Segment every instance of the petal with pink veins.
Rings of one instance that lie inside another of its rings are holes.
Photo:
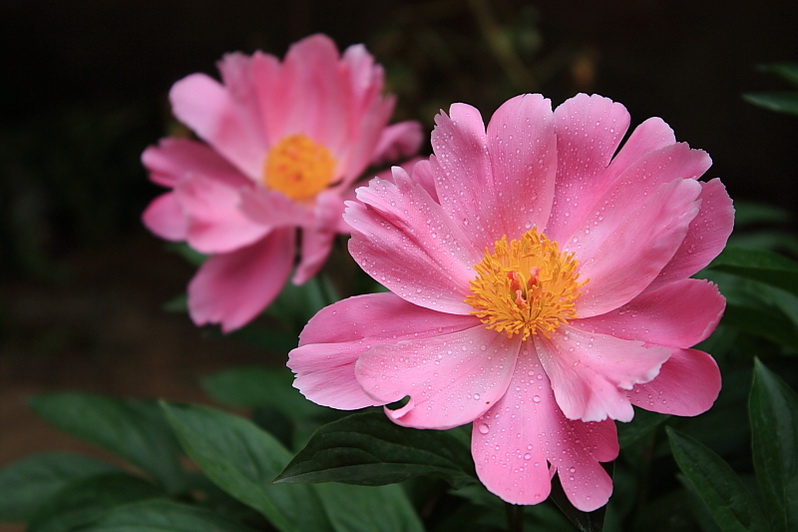
[[[396,410],[386,409],[386,413],[396,424],[417,428],[445,429],[471,422],[491,407],[505,392],[512,376],[520,346],[520,336],[512,338],[488,330],[474,316],[459,316],[460,320],[473,325],[469,328],[449,333],[439,333],[426,338],[409,338],[393,344],[379,344],[363,354],[356,363],[355,373],[358,381],[368,394],[384,404],[411,397],[406,405]]]
[[[581,295],[575,302],[577,314],[581,317],[599,315],[624,305],[642,292],[669,262],[685,237],[690,223],[699,210],[698,196],[702,187],[697,181],[679,179],[662,185],[643,201],[633,202],[621,208],[629,209],[623,224],[610,228],[605,234],[601,225],[588,229],[601,234],[582,243],[581,235],[575,235],[561,247],[566,251],[574,251],[579,262],[580,279],[588,281],[581,289]]]
[[[496,196],[481,195],[482,212],[491,218],[501,220],[501,231],[493,235],[494,242],[505,235],[510,239],[518,238],[525,232],[535,227],[541,230],[546,226],[552,207],[558,163],[557,150],[557,138],[554,133],[554,120],[550,101],[537,94],[526,94],[511,99],[500,106],[491,118],[487,128],[488,149],[490,153],[492,185],[497,192]],[[483,245],[489,247],[494,243],[489,241]]]
[[[260,313],[279,293],[286,281],[293,265],[295,240],[293,229],[280,229],[274,231],[258,242],[230,253],[214,255],[203,264],[190,283],[188,289],[188,306],[191,317],[197,325],[220,323],[223,331],[228,332],[240,328]]]
[[[254,117],[248,117],[237,104],[226,88],[218,82],[204,74],[192,74],[176,82],[170,90],[170,99],[173,112],[178,119],[185,124],[248,177],[257,182],[261,177],[263,163],[268,146],[261,129],[253,125]]]
[[[557,240],[573,232],[573,228],[592,210],[592,200],[606,185],[607,175],[605,171],[629,126],[630,116],[624,106],[598,95],[579,94],[557,107],[554,112],[556,126],[558,162],[554,203],[546,233]]]
[[[610,477],[599,463],[616,459],[619,449],[615,427],[611,420],[587,423],[565,418],[555,400],[547,377],[530,343],[522,347],[513,377],[505,395],[488,411],[474,422],[472,433],[472,451],[478,476],[488,489],[509,503],[526,505],[541,503],[550,493],[552,475],[557,472],[567,497],[574,506],[583,511],[592,511],[606,504],[612,492],[612,483]]]
[[[564,324],[548,339],[539,335],[534,342],[541,362],[550,380],[557,403],[567,418],[585,421],[599,421],[609,418],[621,421],[630,421],[633,416],[633,409],[624,390],[631,390],[634,385],[647,382],[656,377],[663,363],[670,357],[671,350],[660,346],[644,346],[643,342],[617,338],[609,335],[588,332]]]
[[[732,202],[724,186],[719,179],[715,178],[708,182],[701,182],[702,189],[699,198],[701,202],[700,208],[698,213],[691,223],[682,244],[672,259],[664,268],[654,283],[659,284],[690,276],[709,264],[725,247],[734,225],[734,210]]]
[[[662,367],[658,376],[650,382],[636,385],[631,391],[626,392],[633,404],[644,409],[660,413],[684,416],[696,416],[708,410],[717,398],[721,387],[721,376],[717,364],[711,356],[704,352],[693,349],[673,349],[672,355]]]
[[[154,199],[147,207],[142,215],[142,221],[147,228],[156,235],[167,240],[174,241],[181,241],[186,239],[188,227],[187,219],[182,209],[173,192],[169,192],[161,195]]]
[[[231,186],[222,180],[205,177],[201,175],[192,175],[181,181],[175,186],[174,193],[176,200],[182,208],[188,220],[187,241],[193,248],[202,253],[227,253],[249,245],[262,238],[269,231],[269,227],[259,223],[246,215],[241,209],[241,188]]]
[[[610,312],[589,318],[571,321],[572,326],[586,331],[606,334],[620,338],[639,340],[650,343],[675,347],[690,347],[706,339],[719,323],[725,308],[725,300],[714,284],[704,280],[694,279],[684,279],[647,290],[624,306]]]
[[[363,203],[349,202],[343,217],[352,228],[352,237],[349,242],[350,253],[362,268],[376,280],[407,301],[430,309],[459,314],[470,314],[474,309],[464,301],[469,293],[469,282],[474,275],[472,267],[481,257],[470,245],[469,239],[460,227],[454,223],[420,186],[412,182],[402,168],[393,167],[394,183],[376,178],[367,186],[357,189],[357,197]]]
[[[461,316],[443,314],[415,306],[389,293],[379,293],[353,297],[335,303],[321,310],[311,319],[302,332],[299,339],[299,347],[289,353],[288,367],[296,374],[294,386],[312,401],[330,407],[348,410],[386,403],[371,397],[365,393],[355,377],[355,363],[362,354],[378,344],[390,344],[409,339],[422,339],[461,330],[474,324]]]
[[[238,182],[242,187],[251,182],[225,159],[207,145],[192,140],[179,138],[165,138],[160,140],[158,145],[149,147],[142,153],[142,162],[149,172],[151,180],[163,186],[173,187],[188,175],[200,174],[228,181],[232,184]]]

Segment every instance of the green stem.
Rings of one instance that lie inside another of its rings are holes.
[[[514,505],[506,502],[506,510],[508,525],[508,532],[523,532],[524,526],[524,506],[520,505]]]

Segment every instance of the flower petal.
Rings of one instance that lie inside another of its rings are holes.
[[[497,193],[493,196],[481,196],[481,203],[488,204],[483,210],[488,212],[491,218],[502,219],[502,232],[493,236],[495,242],[505,235],[510,239],[518,237],[535,226],[543,230],[551,212],[558,163],[557,138],[554,132],[554,119],[550,101],[537,94],[526,94],[510,99],[499,107],[492,117],[487,128],[488,147],[492,166],[492,184]],[[489,242],[485,244],[489,246],[494,242]]]
[[[403,160],[413,156],[417,153],[423,140],[423,136],[420,123],[416,121],[404,121],[385,127],[382,132],[372,155],[371,160],[372,164],[378,164]]]
[[[627,395],[633,404],[651,411],[682,416],[695,416],[708,410],[717,398],[721,387],[721,377],[717,364],[711,356],[701,351],[693,349],[673,349],[672,355],[662,367],[658,376],[650,382],[636,385]]]
[[[226,253],[251,244],[260,239],[269,231],[269,227],[259,223],[244,214],[241,209],[241,189],[221,180],[194,174],[179,182],[175,187],[174,195],[184,212],[188,220],[187,241],[193,248],[202,253]]]
[[[452,104],[448,115],[441,113],[435,117],[435,127],[430,136],[434,154],[430,159],[430,167],[435,179],[437,198],[447,215],[466,229],[476,249],[482,251],[502,236],[500,220],[487,215],[487,205],[483,201],[495,196],[491,176],[491,166],[484,123],[478,110],[466,104]]]
[[[315,219],[314,224],[303,228],[301,239],[301,258],[293,279],[294,284],[302,284],[315,275],[323,265],[331,250],[336,234],[349,232],[349,226],[343,222],[342,215],[344,208],[344,202],[340,195],[329,190],[319,195],[316,200]]]
[[[179,203],[176,199],[174,193],[168,192],[159,196],[151,202],[142,215],[142,221],[147,228],[156,235],[167,240],[174,241],[181,241],[186,239],[188,227],[186,217],[181,208]]]
[[[211,256],[202,266],[188,286],[188,303],[190,315],[196,324],[220,323],[224,332],[229,332],[245,325],[273,301],[283,287],[293,265],[294,249],[294,231],[290,229],[274,231],[258,242],[230,253]]]
[[[684,279],[647,290],[627,304],[611,312],[590,318],[574,320],[570,325],[589,332],[596,332],[622,338],[675,347],[690,347],[706,339],[716,327],[722,316],[725,306],[725,300],[714,284],[704,280],[694,279]]]
[[[629,390],[636,384],[648,382],[657,376],[661,366],[670,357],[670,350],[660,346],[644,346],[643,342],[621,339],[608,335],[584,331],[564,324],[548,339],[541,337],[535,338],[535,345],[542,364],[549,378],[558,404],[567,418],[588,421],[600,421],[609,418],[621,421],[630,421],[633,416],[633,410],[628,398],[622,390]]]
[[[701,187],[697,181],[678,179],[661,186],[643,202],[631,202],[628,209],[637,209],[624,216],[624,223],[610,228],[606,234],[601,226],[591,229],[603,233],[600,238],[592,238],[583,244],[578,234],[573,236],[563,247],[566,251],[574,251],[579,261],[580,278],[589,280],[581,290],[581,297],[575,301],[577,314],[582,318],[601,314],[617,308],[630,301],[644,290],[671,259],[685,237],[690,223],[697,213],[699,208],[697,200]],[[625,209],[620,204],[617,209]]]
[[[522,348],[512,380],[505,395],[487,412],[474,422],[472,434],[472,452],[478,476],[488,489],[511,504],[537,504],[546,499],[550,492],[550,480],[556,470],[567,496],[573,505],[583,511],[592,511],[606,504],[612,492],[612,481],[599,463],[614,460],[619,452],[615,425],[609,420],[588,423],[565,418],[557,405],[547,377],[534,352]]]
[[[173,112],[178,119],[185,124],[248,177],[256,181],[260,179],[264,157],[268,146],[260,127],[254,126],[253,117],[248,117],[236,103],[226,88],[218,82],[204,74],[192,74],[175,83],[169,92]]]
[[[226,160],[206,145],[192,140],[179,138],[162,138],[157,146],[150,146],[142,153],[142,162],[149,172],[150,179],[154,182],[163,186],[173,187],[187,175],[200,174],[226,180],[232,183],[238,181],[242,186],[250,182],[239,171]]]
[[[366,394],[355,378],[355,364],[360,355],[374,346],[383,343],[394,343],[410,338],[419,339],[459,330],[472,324],[459,316],[442,314],[415,306],[389,293],[380,293],[353,297],[340,301],[321,310],[311,319],[302,332],[299,339],[299,347],[289,353],[288,366],[296,375],[294,386],[309,399],[319,404],[346,410],[385,404]]]
[[[368,186],[357,189],[357,197],[362,203],[348,202],[344,218],[352,228],[352,237],[349,243],[350,253],[362,268],[376,280],[407,301],[430,309],[459,314],[470,314],[474,309],[464,301],[469,292],[469,282],[473,275],[472,267],[481,257],[469,244],[469,239],[420,186],[412,182],[403,169],[394,166],[393,171],[394,183],[376,178]]]
[[[720,253],[725,246],[733,228],[734,220],[734,210],[732,202],[723,184],[717,178],[707,182],[701,182],[702,189],[699,198],[701,202],[699,212],[691,222],[682,244],[670,262],[665,266],[654,283],[659,284],[686,277],[694,274],[707,265]]]
[[[292,200],[283,194],[263,187],[251,187],[240,192],[240,209],[248,217],[259,224],[270,228],[289,227],[300,227],[311,226],[315,222],[313,212],[303,205]]]
[[[470,422],[481,415],[504,394],[512,376],[520,345],[520,337],[511,338],[488,330],[474,317],[462,315],[459,319],[474,326],[458,331],[438,334],[425,338],[409,338],[394,344],[381,344],[364,353],[356,363],[356,376],[363,389],[378,401],[389,403],[410,396],[409,403],[396,410],[386,409],[386,413],[397,424],[417,428],[447,429]]]
[[[554,204],[546,233],[552,238],[559,240],[572,233],[574,228],[593,207],[591,199],[601,192],[606,185],[607,177],[606,170],[629,125],[630,117],[624,106],[597,95],[578,94],[563,103],[554,110],[556,128],[558,161]]]

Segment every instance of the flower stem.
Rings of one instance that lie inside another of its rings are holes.
[[[523,532],[524,526],[524,506],[520,505],[514,505],[506,502],[506,512],[508,524],[508,532]]]

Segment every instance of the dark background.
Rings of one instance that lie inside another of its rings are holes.
[[[77,446],[35,420],[24,405],[24,395],[51,390],[77,389],[124,395],[201,400],[196,377],[235,363],[262,361],[264,354],[243,344],[218,340],[195,329],[185,315],[164,312],[162,303],[183,291],[193,269],[140,226],[139,214],[159,190],[147,181],[138,159],[143,147],[174,130],[165,96],[172,82],[196,70],[215,74],[215,62],[226,51],[260,49],[282,56],[290,43],[314,32],[326,32],[343,47],[363,41],[385,66],[391,88],[399,97],[396,119],[419,118],[429,132],[435,112],[458,100],[475,104],[487,118],[502,101],[521,92],[542,92],[557,104],[579,91],[600,93],[628,106],[634,126],[650,116],[661,116],[675,129],[677,138],[709,152],[715,162],[707,177],[721,176],[734,199],[763,201],[792,211],[798,194],[797,118],[765,111],[742,100],[743,92],[788,88],[779,78],[756,71],[756,64],[798,60],[798,9],[794,0],[751,2],[717,0],[501,1],[474,0],[392,1],[98,0],[4,2],[0,11],[2,117],[0,121],[0,434],[0,466],[33,451]]]

